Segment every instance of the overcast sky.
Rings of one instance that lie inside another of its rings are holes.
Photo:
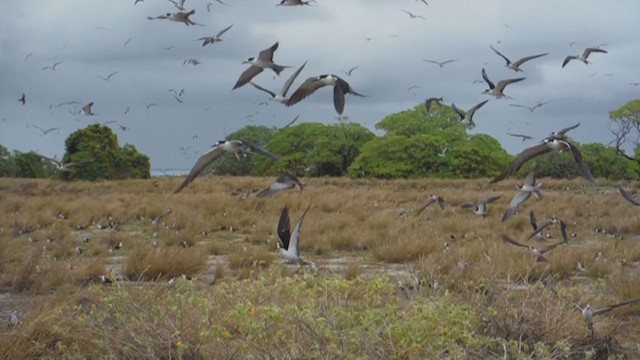
[[[286,70],[278,78],[270,69],[253,78],[257,84],[278,91],[287,77],[305,61],[309,62],[289,92],[307,77],[329,73],[340,75],[367,98],[347,96],[345,116],[372,129],[386,115],[413,107],[429,96],[443,96],[445,101],[466,109],[489,97],[481,93],[487,85],[479,82],[483,66],[493,81],[526,75],[527,80],[508,86],[506,92],[513,100],[492,100],[475,114],[476,132],[495,136],[511,154],[531,145],[506,135],[507,130],[540,138],[552,131],[580,122],[581,126],[569,134],[578,141],[609,143],[612,137],[607,128],[609,111],[640,97],[640,87],[629,83],[640,82],[640,1],[543,0],[531,1],[493,0],[430,0],[428,6],[417,0],[317,0],[315,6],[275,7],[279,0],[225,0],[229,7],[215,2],[208,13],[206,0],[187,0],[184,7],[197,10],[190,19],[205,26],[190,26],[166,20],[149,21],[145,17],[178,11],[168,0],[146,0],[134,6],[134,0],[0,0],[0,143],[10,149],[39,152],[48,156],[64,154],[64,141],[70,133],[93,122],[118,121],[110,125],[118,135],[120,144],[131,143],[151,158],[151,168],[191,168],[197,157],[225,135],[249,124],[282,127],[300,113],[299,122],[336,122],[331,89],[325,88],[289,109],[275,102],[259,106],[269,96],[249,85],[230,91],[241,73],[248,67],[241,62],[278,41],[280,45],[274,56],[275,63],[294,67]],[[609,54],[592,54],[590,66],[575,61],[561,69],[564,57],[600,43]],[[504,67],[505,62],[489,48],[491,44],[512,60],[549,51],[547,56],[525,63],[518,74]],[[195,39],[214,34],[233,23],[233,27],[223,35],[224,41],[203,47]],[[72,115],[82,106],[56,106],[69,100],[85,104],[93,101],[95,116]],[[507,104],[534,104],[539,101],[552,101],[533,113]],[[458,60],[441,68],[422,59]],[[186,89],[180,104],[168,90]],[[45,129],[59,127],[45,136],[28,122]],[[182,65],[187,58],[197,59],[201,65]],[[41,69],[62,60],[55,71]],[[425,18],[412,20],[403,9]],[[109,82],[99,78],[118,71]],[[18,100],[24,91],[27,103],[24,107]],[[350,77],[342,72],[359,65]],[[144,104],[158,103],[147,110]],[[192,147],[184,153],[178,147]]]

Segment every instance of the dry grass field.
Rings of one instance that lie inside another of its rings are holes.
[[[577,307],[589,304],[596,308],[640,296],[640,210],[622,199],[615,188],[631,184],[600,182],[596,188],[581,180],[540,179],[544,184],[543,199],[528,199],[516,215],[503,224],[500,219],[521,180],[508,180],[491,186],[487,180],[353,180],[341,178],[304,178],[304,192],[288,191],[269,198],[257,198],[249,191],[270,185],[272,178],[202,177],[177,195],[171,195],[183,178],[88,183],[0,178],[0,318],[7,319],[15,309],[23,324],[0,330],[0,358],[156,358],[171,359],[318,358],[585,359],[640,358],[640,305],[622,307],[595,317],[593,338]],[[313,203],[302,227],[301,254],[311,265],[284,265],[278,256],[276,227],[283,205],[289,206],[292,223],[309,203]],[[553,226],[543,240],[525,240],[531,232],[527,213],[533,208],[539,221],[556,215],[568,223],[569,242],[547,253],[548,262],[537,262],[529,250],[501,242],[501,233],[536,247],[559,240],[561,231]],[[489,205],[489,217],[481,218],[459,204],[500,193],[502,198]],[[418,216],[416,210],[430,193],[444,197],[445,210],[432,205]],[[115,283],[101,284],[100,275],[105,275]]]

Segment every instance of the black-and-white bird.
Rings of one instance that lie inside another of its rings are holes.
[[[197,160],[190,172],[183,182],[174,192],[174,194],[179,192],[193,181],[209,164],[222,156],[227,152],[234,153],[237,159],[241,161],[241,156],[245,156],[254,152],[276,159],[277,156],[259,147],[254,145],[247,141],[239,140],[221,140],[215,144],[204,154]]]
[[[223,41],[224,40],[220,37],[234,25],[232,23],[231,25],[223,29],[215,35],[211,36],[202,37],[196,40],[197,41],[203,41],[202,47],[203,45],[203,47],[209,44],[214,44],[214,43]]]
[[[537,231],[538,229],[537,221],[533,209],[531,209],[529,215],[530,224],[532,228],[535,235],[536,240],[540,240],[540,241],[544,240],[542,233]]]
[[[42,135],[46,135],[50,132],[55,131],[60,129],[59,127],[55,127],[46,129],[44,129],[32,123],[27,123],[27,127],[32,127],[37,129],[41,131],[42,133]]]
[[[232,89],[234,90],[248,83],[257,75],[267,68],[271,69],[278,75],[286,68],[290,67],[278,65],[273,62],[273,56],[279,45],[277,41],[271,47],[260,52],[257,57],[251,57],[244,61],[243,64],[250,64],[250,67],[243,72]]]
[[[515,215],[517,211],[519,206],[524,202],[533,194],[539,199],[542,195],[540,191],[541,183],[536,184],[535,172],[531,172],[525,177],[524,184],[519,189],[516,194],[512,199],[503,216],[502,221],[503,222],[510,218],[511,216]]]
[[[632,194],[622,188],[618,188],[619,192],[623,198],[632,204],[636,206],[640,206],[640,202],[638,199],[634,198]]]
[[[194,25],[205,26],[198,23],[193,22],[189,17],[194,14],[195,14],[196,10],[192,10],[188,12],[167,13],[164,15],[153,17],[148,16],[147,18],[148,20],[165,19],[176,22],[184,23],[187,26]]]
[[[353,72],[354,71],[360,67],[358,66],[356,66],[351,68],[347,71],[342,71],[344,72],[346,76],[351,76]]]
[[[95,102],[90,102],[83,107],[81,111],[81,114],[87,116],[91,116],[98,115],[92,112],[92,107],[94,103]]]
[[[459,116],[460,123],[464,125],[471,126],[475,126],[475,123],[473,122],[473,118],[476,111],[486,104],[489,100],[487,99],[475,105],[466,112],[466,113],[462,110],[456,107],[454,103],[452,103],[451,107],[455,113]]]
[[[509,104],[509,106],[514,107],[519,107],[528,109],[530,112],[534,112],[537,109],[541,107],[546,104],[550,103],[550,101],[546,101],[546,102],[539,101],[539,102],[534,105],[535,106],[530,106],[519,104]]]
[[[423,59],[424,62],[432,63],[437,65],[441,68],[444,68],[444,65],[457,61],[457,59],[451,59],[443,61],[439,61],[428,59]]]
[[[301,227],[305,216],[312,204],[309,204],[296,223],[292,231],[291,232],[289,215],[287,205],[282,209],[280,218],[278,223],[277,232],[280,239],[278,251],[286,263],[294,263],[301,264],[302,260],[300,257],[299,245],[301,232]]]
[[[307,1],[301,0],[280,0],[282,1],[278,4],[275,5],[278,6],[300,6],[305,5],[309,6],[311,2],[315,3],[317,1],[313,0],[309,0]]]
[[[443,101],[443,97],[430,97],[425,100],[425,104],[426,112],[429,113],[431,108],[432,104],[436,104],[440,106],[442,105],[441,102]]]
[[[26,103],[26,94],[24,93],[23,92],[21,96],[18,100],[18,102],[21,102],[24,106]]]
[[[295,176],[289,174],[285,174],[280,176],[268,187],[256,194],[257,197],[269,197],[274,195],[282,191],[290,189],[297,188],[301,193],[304,186]]]
[[[113,76],[119,73],[119,71],[116,71],[109,74],[105,77],[101,76],[96,76],[96,77],[101,79],[105,81],[109,81]]]
[[[76,161],[66,163],[62,163],[62,162],[54,158],[51,158],[43,155],[39,155],[43,158],[53,163],[56,167],[58,171],[65,172],[70,172],[74,171],[77,166],[80,165],[92,162],[93,160],[90,159],[86,160]]]
[[[423,16],[414,14],[406,10],[402,9],[401,11],[407,14],[408,14],[411,19],[420,19],[425,20],[425,18]]]
[[[336,75],[330,74],[324,74],[318,76],[310,77],[305,80],[291,96],[285,104],[288,107],[293,105],[301,101],[312,94],[317,90],[325,86],[333,86],[334,90],[334,94],[333,101],[336,112],[340,115],[343,113],[345,104],[345,94],[350,94],[361,97],[365,96],[358,93],[344,80]]]
[[[258,85],[252,82],[249,83],[256,88],[267,93],[271,96],[271,100],[272,100],[285,104],[288,100],[287,93],[292,84],[303,69],[307,63],[306,60],[299,69],[295,72],[287,79],[279,93],[277,94]]]
[[[537,229],[533,233],[528,236],[528,240],[529,239],[535,236],[540,233],[546,228],[552,225],[560,225],[561,235],[564,242],[568,242],[567,226],[564,221],[556,217],[551,217],[553,218],[543,220],[543,221],[537,224]]]
[[[196,66],[202,63],[198,60],[194,58],[188,58],[183,61],[183,65],[184,67],[187,63],[188,64]]]
[[[506,242],[517,246],[526,248],[530,250],[532,254],[536,257],[536,261],[540,262],[544,262],[549,261],[543,255],[559,245],[567,243],[563,241],[557,243],[551,244],[547,246],[542,248],[538,248],[523,244],[503,234],[501,236],[502,240]]]
[[[525,80],[525,77],[508,79],[502,80],[495,84],[489,79],[484,68],[482,70],[482,76],[485,81],[488,85],[490,89],[486,89],[483,93],[489,95],[494,96],[498,99],[504,98],[509,99],[510,97],[504,94],[504,90],[507,85]]]
[[[588,303],[583,309],[576,305],[576,307],[579,309],[584,320],[586,322],[592,337],[594,336],[593,323],[593,316],[606,313],[611,311],[618,307],[640,303],[640,297],[636,297],[616,304],[605,306],[597,309],[593,309]]]
[[[13,310],[11,313],[8,320],[8,327],[15,327],[19,326],[22,323],[18,315],[17,311]]]
[[[589,47],[584,50],[583,53],[576,56],[571,55],[567,56],[563,62],[562,67],[563,68],[572,60],[578,60],[582,62],[587,65],[590,63],[587,59],[591,53],[606,53],[608,52],[598,47]]]
[[[504,55],[497,50],[491,45],[489,46],[492,50],[506,61],[506,67],[517,72],[519,72],[523,71],[520,67],[522,64],[530,60],[535,59],[549,54],[547,53],[543,53],[535,55],[529,56],[524,57],[514,62],[511,61]]]
[[[493,196],[475,201],[468,202],[461,205],[462,208],[473,208],[475,214],[483,217],[487,217],[487,204],[491,203],[499,199],[502,195],[496,195],[498,196]]]
[[[533,139],[533,137],[526,135],[522,134],[518,134],[507,132],[506,134],[510,136],[517,137],[521,138],[523,142],[524,141]]]
[[[418,215],[424,211],[427,207],[434,203],[437,203],[440,208],[440,209],[444,209],[444,202],[443,198],[437,195],[433,194],[425,199],[425,200],[418,210],[416,211],[416,215]]]
[[[50,70],[55,71],[57,66],[61,64],[62,62],[63,61],[59,61],[50,66],[46,66],[42,68],[42,71],[50,69]]]

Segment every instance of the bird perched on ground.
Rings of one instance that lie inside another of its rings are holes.
[[[517,246],[526,248],[530,250],[532,254],[536,257],[536,261],[541,262],[545,262],[549,261],[543,255],[553,249],[559,245],[567,243],[563,241],[553,244],[547,246],[542,248],[537,248],[527,245],[518,242],[505,235],[501,235],[502,240],[506,242]]]
[[[225,28],[216,34],[212,36],[201,37],[195,41],[203,41],[202,47],[203,45],[203,47],[209,44],[214,44],[214,43],[223,41],[224,40],[220,37],[233,26],[233,24]]]
[[[587,65],[590,63],[587,59],[591,53],[606,53],[608,52],[598,47],[589,47],[584,50],[583,53],[576,56],[571,55],[567,56],[563,62],[562,67],[563,68],[572,60],[578,60],[582,62]]]
[[[244,61],[243,64],[250,64],[250,67],[242,73],[234,86],[232,90],[239,88],[250,82],[253,78],[267,68],[272,69],[278,76],[286,68],[290,67],[278,65],[273,62],[273,56],[279,45],[278,41],[269,48],[261,51],[258,55],[258,57],[251,57]]]
[[[330,74],[324,74],[318,76],[310,77],[305,80],[291,96],[285,104],[288,107],[293,105],[301,101],[312,94],[317,90],[325,86],[333,86],[334,90],[334,96],[333,101],[336,112],[340,115],[343,113],[345,104],[345,94],[350,94],[361,97],[365,96],[358,93],[344,80],[336,75]]]
[[[497,50],[491,45],[490,44],[490,48],[498,55],[503,58],[506,62],[506,67],[517,72],[522,72],[523,70],[519,68],[522,64],[530,60],[538,58],[544,56],[548,55],[548,53],[545,53],[529,56],[524,57],[514,62],[512,62],[504,55]]]
[[[278,157],[262,148],[243,140],[221,140],[215,144],[204,154],[197,160],[190,172],[183,182],[174,192],[174,194],[179,192],[196,178],[209,164],[222,156],[227,152],[235,154],[236,158],[240,161],[242,156],[255,152],[274,159]]]
[[[304,218],[311,206],[311,204],[309,204],[296,223],[291,233],[289,215],[287,205],[282,210],[281,215],[278,223],[277,232],[280,239],[278,249],[280,254],[286,263],[293,263],[302,264],[303,262],[300,257],[299,244],[300,240],[301,228]]]
[[[489,79],[484,68],[482,70],[482,76],[485,81],[488,85],[490,89],[486,89],[483,93],[489,95],[494,96],[498,99],[504,98],[509,99],[511,98],[503,93],[504,90],[507,85],[525,80],[525,77],[508,79],[502,80],[495,84]]]
[[[535,172],[531,172],[525,177],[524,184],[520,188],[516,194],[512,199],[502,218],[503,222],[510,218],[511,216],[515,215],[518,209],[519,205],[526,201],[533,193],[539,199],[542,195],[540,189],[541,183],[536,184],[535,177]]]
[[[440,209],[444,209],[444,199],[439,196],[434,194],[434,195],[429,196],[423,203],[420,208],[416,211],[416,215],[418,215],[422,212],[429,206],[434,203],[437,203],[440,208]]]
[[[486,104],[490,100],[485,100],[480,103],[476,104],[465,113],[465,112],[457,107],[452,103],[451,107],[458,116],[461,124],[469,126],[475,126],[475,123],[473,121],[473,117],[476,111]]]
[[[483,217],[487,217],[487,204],[491,203],[499,199],[502,195],[496,195],[498,196],[493,196],[476,201],[467,202],[461,205],[462,208],[473,208],[475,214]]]
[[[294,176],[289,174],[284,174],[277,178],[275,182],[273,183],[267,188],[259,192],[256,196],[259,197],[269,197],[274,195],[282,191],[290,189],[297,188],[301,193],[304,186],[304,184],[300,183],[298,179]]]

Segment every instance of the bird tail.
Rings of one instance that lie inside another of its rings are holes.
[[[285,69],[290,67],[292,66],[283,66],[275,64],[274,64],[272,68],[273,71],[278,75]]]

